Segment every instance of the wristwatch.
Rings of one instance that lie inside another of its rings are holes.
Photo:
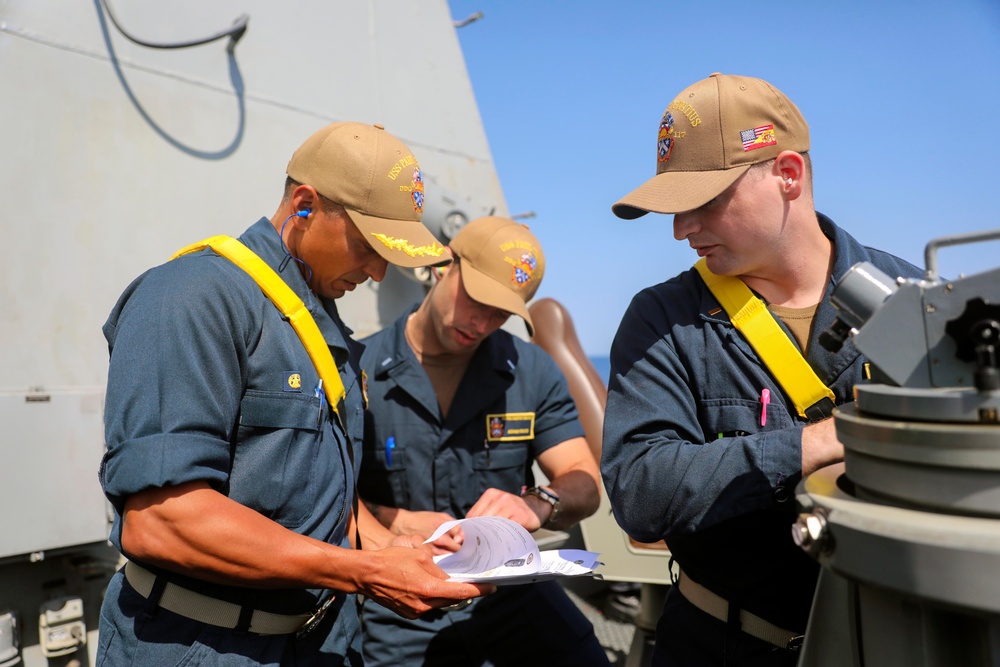
[[[549,489],[536,486],[524,490],[521,495],[533,495],[543,500],[551,505],[552,510],[547,520],[543,523],[543,527],[554,523],[561,510],[561,501],[558,495]]]

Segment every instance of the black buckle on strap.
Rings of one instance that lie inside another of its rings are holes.
[[[811,423],[820,421],[832,416],[832,410],[836,407],[832,400],[828,397],[824,397],[804,410],[805,414]]]
[[[799,635],[791,638],[786,646],[787,650],[795,652],[799,651],[803,645],[804,641],[804,635]]]
[[[333,595],[315,610],[313,614],[306,622],[296,633],[296,638],[299,639],[307,635],[318,626],[325,616],[329,608],[338,596]]]
[[[252,622],[255,609],[248,605],[246,605],[241,607],[240,611],[234,630],[244,632],[249,632]]]

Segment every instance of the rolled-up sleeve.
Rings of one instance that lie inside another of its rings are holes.
[[[189,257],[152,270],[133,283],[120,300],[104,328],[111,352],[105,410],[106,452],[101,468],[101,481],[106,495],[120,513],[128,496],[148,488],[203,480],[218,488],[226,482],[230,467],[230,444],[237,417],[247,351],[248,312],[232,294],[213,294],[224,281],[208,279],[208,274],[217,273],[220,257]]]
[[[565,378],[553,359],[542,350],[536,349],[531,364],[534,376],[531,380],[539,393],[539,401],[536,410],[534,439],[533,446],[537,454],[573,438],[583,437],[584,433],[575,403],[572,398]]]

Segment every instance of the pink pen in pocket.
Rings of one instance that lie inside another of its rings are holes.
[[[770,402],[770,393],[768,388],[762,389],[760,400],[762,405],[761,410],[760,425],[765,427],[767,418],[767,407]]]

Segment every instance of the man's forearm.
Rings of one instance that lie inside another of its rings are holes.
[[[362,564],[347,550],[291,531],[256,512],[225,497],[200,481],[179,486],[151,489],[132,496],[126,503],[122,543],[127,554],[144,562],[201,579],[222,584],[256,588],[328,588],[348,592],[357,591]]]
[[[434,564],[429,550],[394,547],[373,551],[360,551],[336,546],[290,531],[253,510],[236,503],[199,481],[177,486],[148,489],[127,499],[122,544],[129,556],[159,567],[216,583],[251,588],[322,588],[364,595],[407,618],[414,618],[426,611],[493,591],[490,585],[445,582],[447,575]],[[357,512],[363,539],[375,546],[388,533],[364,507]]]
[[[544,486],[557,495],[560,501],[560,511],[553,521],[551,517],[551,512],[541,506],[552,507],[545,500],[529,495],[526,499],[530,507],[543,518],[543,528],[562,530],[569,528],[591,515],[597,510],[600,500],[600,490],[593,476],[581,470],[574,470],[559,476]]]
[[[394,521],[400,509],[379,504],[362,498],[361,503],[380,524],[391,531],[393,526]]]

